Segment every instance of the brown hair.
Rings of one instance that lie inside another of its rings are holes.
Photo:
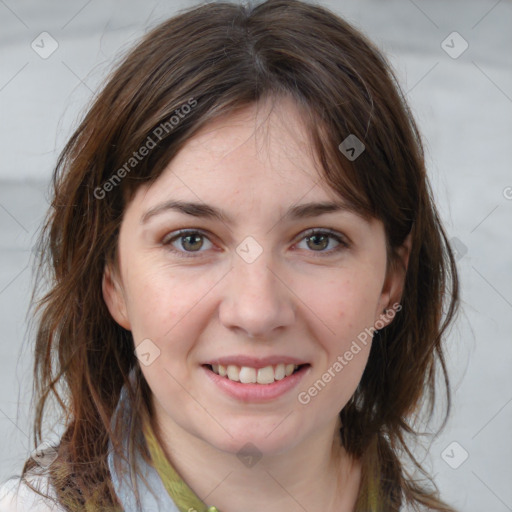
[[[109,439],[118,450],[122,424],[110,429],[110,422],[123,385],[127,386],[132,409],[129,435],[132,448],[148,454],[143,444],[137,445],[142,419],[149,414],[150,391],[140,371],[131,335],[112,319],[103,300],[101,282],[106,263],[115,262],[117,237],[124,210],[138,186],[154,181],[177,152],[207,122],[265,98],[291,97],[301,111],[326,182],[357,210],[384,222],[391,264],[397,263],[395,251],[411,232],[412,244],[400,311],[392,323],[375,334],[367,366],[355,394],[341,412],[343,445],[349,453],[364,460],[364,473],[357,510],[398,511],[403,504],[441,511],[453,510],[438,499],[436,487],[410,452],[410,443],[418,436],[409,419],[423,410],[431,417],[434,409],[434,391],[439,369],[446,385],[447,399],[444,427],[450,406],[450,391],[441,342],[458,306],[458,282],[454,259],[433,201],[425,169],[422,145],[418,131],[396,79],[381,53],[360,33],[328,9],[297,0],[270,0],[250,7],[217,1],[189,9],[155,27],[119,64],[60,155],[53,178],[54,198],[40,239],[41,271],[47,268],[50,289],[37,304],[38,321],[35,355],[35,395],[34,444],[39,445],[43,420],[50,397],[60,403],[65,427],[57,459],[49,468],[60,500],[69,510],[104,509],[118,505],[106,460]],[[352,162],[340,151],[339,144],[352,134],[365,144],[365,151]],[[402,455],[408,455],[427,482],[420,484],[406,469]],[[126,163],[150,139],[155,143],[151,150],[133,166]],[[22,469],[24,477],[36,465],[30,458]],[[134,368],[137,385],[132,386],[127,376]],[[183,117],[184,105],[194,106]],[[180,120],[175,125],[169,120],[178,114]]]

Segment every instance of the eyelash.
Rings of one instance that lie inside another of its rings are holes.
[[[326,251],[307,251],[314,254],[314,257],[321,257],[330,256],[339,252],[349,247],[349,245],[340,234],[337,233],[328,229],[312,228],[304,232],[297,243],[301,242],[302,240],[310,238],[316,235],[326,235],[335,240],[339,245],[333,249]],[[181,238],[192,235],[199,235],[208,239],[207,234],[200,230],[192,229],[187,230],[185,229],[169,234],[173,237],[166,236],[162,241],[162,245],[166,247],[172,252],[183,258],[192,258],[199,257],[203,251],[183,251],[172,248],[172,242]],[[320,253],[315,255],[315,252]]]

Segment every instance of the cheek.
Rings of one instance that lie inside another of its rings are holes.
[[[381,290],[381,276],[374,271],[362,271],[350,270],[340,275],[339,279],[329,281],[321,292],[317,292],[318,301],[317,308],[325,314],[332,327],[333,334],[338,343],[350,337],[356,337],[358,333],[374,324],[376,310],[379,302]]]
[[[127,311],[132,327],[132,331],[135,341],[146,338],[154,339],[156,343],[167,343],[177,337],[182,338],[184,328],[195,330],[200,328],[201,320],[200,310],[205,299],[218,280],[214,276],[198,275],[192,271],[185,272],[155,261],[151,258],[142,258],[138,260],[134,259],[126,259],[126,269]],[[195,321],[190,321],[193,316]]]
[[[322,313],[325,324],[329,326],[329,335],[320,337],[326,357],[321,359],[320,366],[311,377],[309,384],[317,388],[317,393],[324,386],[332,391],[324,394],[326,400],[334,407],[341,409],[356,389],[366,365],[371,347],[375,317],[375,312],[380,295],[380,289],[378,285],[378,278],[370,273],[362,274],[355,272],[350,276],[342,278],[336,281],[329,281],[323,293],[318,295],[320,301],[316,305]]]

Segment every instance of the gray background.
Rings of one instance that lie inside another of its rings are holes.
[[[508,0],[423,0],[332,0],[321,2],[341,14],[370,36],[387,54],[397,72],[424,136],[430,175],[443,219],[458,251],[464,310],[449,338],[448,363],[455,393],[453,412],[447,428],[419,455],[430,469],[445,499],[465,512],[512,511],[512,277],[512,3]],[[0,341],[0,481],[20,471],[22,460],[30,454],[31,335],[27,330],[27,310],[33,278],[30,263],[31,250],[46,207],[51,172],[59,152],[118,52],[127,49],[149,28],[192,2],[74,0],[70,1],[0,0],[0,324],[3,332]],[[51,50],[51,40],[40,33],[47,31],[59,46],[53,54],[42,59],[40,52]]]

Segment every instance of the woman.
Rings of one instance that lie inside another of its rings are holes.
[[[435,381],[440,369],[450,396],[441,343],[457,308],[458,284],[454,260],[430,193],[419,133],[392,73],[379,51],[350,25],[326,9],[296,0],[272,0],[250,7],[218,2],[190,9],[154,28],[119,65],[61,154],[54,176],[54,199],[41,240],[41,254],[51,270],[51,289],[38,304],[35,375],[36,391],[35,441],[42,441],[42,423],[52,397],[62,406],[64,431],[57,446],[44,445],[24,464],[23,481],[6,487],[0,510],[46,510],[52,498],[60,510],[220,510],[355,511],[454,510],[440,500],[432,483],[422,484],[406,469],[405,452],[425,477],[429,477],[411,454],[412,420],[422,411],[433,412]]]

